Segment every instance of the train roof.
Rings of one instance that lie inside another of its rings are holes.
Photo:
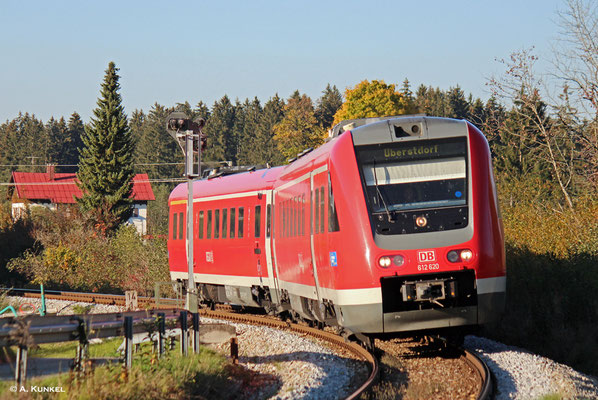
[[[235,193],[240,193],[265,190],[272,189],[275,182],[285,166],[277,167],[239,173],[231,175],[226,175],[208,179],[209,178],[194,180],[193,185],[194,197],[207,197],[225,195]],[[183,200],[187,200],[187,182],[177,185],[170,195],[169,201]]]

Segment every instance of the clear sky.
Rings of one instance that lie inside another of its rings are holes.
[[[149,110],[154,102],[169,106],[187,100],[193,105],[202,100],[209,105],[226,94],[233,100],[257,97],[264,102],[276,93],[286,99],[296,88],[316,100],[328,82],[343,91],[364,79],[380,79],[400,85],[406,77],[414,89],[421,84],[447,89],[458,84],[465,92],[486,100],[489,96],[485,83],[488,77],[502,70],[494,58],[507,57],[513,51],[534,46],[541,62],[550,59],[551,44],[558,32],[556,11],[564,8],[563,2],[555,0],[460,1],[456,0],[400,1],[307,0],[179,1],[20,1],[0,1],[0,122],[16,117],[20,111],[32,113],[46,122],[51,116],[68,118],[76,110],[86,122],[93,111],[107,64],[113,60],[120,70],[123,101],[128,116],[136,109]]]

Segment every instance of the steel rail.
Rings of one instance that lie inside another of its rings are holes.
[[[481,387],[478,393],[477,398],[479,400],[488,400],[492,398],[492,388],[493,390],[492,376],[489,368],[485,362],[472,352],[462,349],[461,350],[465,353],[462,357],[469,366],[476,371],[479,376],[481,380]]]

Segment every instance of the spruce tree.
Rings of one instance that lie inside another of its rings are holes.
[[[132,201],[130,197],[132,188],[134,143],[121,102],[119,78],[114,62],[109,62],[101,88],[101,95],[97,102],[97,107],[93,112],[95,116],[91,118],[91,122],[85,129],[85,133],[82,138],[83,147],[80,151],[79,170],[77,174],[79,186],[83,192],[82,197],[77,199],[82,210],[90,219],[100,231],[105,232],[113,230],[130,217]]]

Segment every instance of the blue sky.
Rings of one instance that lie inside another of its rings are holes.
[[[400,85],[407,77],[414,88],[421,84],[447,89],[458,84],[467,92],[485,100],[490,96],[485,84],[488,77],[502,71],[495,58],[506,57],[513,51],[534,46],[542,67],[551,57],[551,43],[558,34],[556,10],[564,8],[563,2],[554,0],[506,1],[351,1],[310,1],[265,0],[208,2],[114,1],[2,1],[0,7],[0,122],[16,117],[20,111],[32,113],[46,122],[51,117],[70,116],[75,110],[87,121],[95,105],[103,75],[109,61],[114,61],[120,70],[123,101],[128,116],[136,109],[149,110],[154,102],[169,106],[187,100],[193,105],[202,100],[209,105],[226,94],[233,99],[258,98],[264,102],[276,93],[286,99],[296,88],[317,100],[328,82],[342,90],[365,79],[380,79]]]

